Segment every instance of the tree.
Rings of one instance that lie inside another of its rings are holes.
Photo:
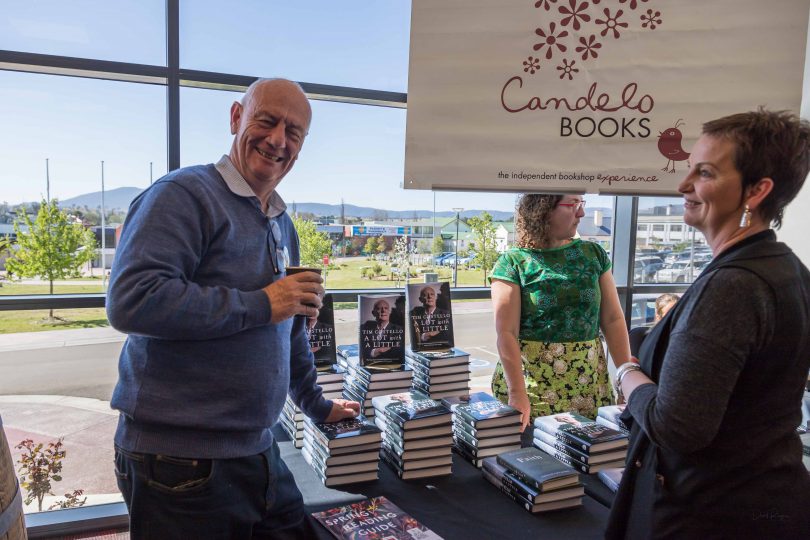
[[[400,278],[404,276],[405,283],[409,282],[411,261],[411,256],[415,251],[415,246],[412,247],[408,235],[397,238],[394,245],[392,267],[396,265],[396,281],[398,286]]]
[[[432,254],[435,256],[441,255],[444,251],[444,239],[440,236],[434,236],[432,243]]]
[[[317,231],[317,227],[315,222],[294,216],[293,222],[299,237],[301,265],[310,267],[322,265],[323,257],[331,254],[332,243],[327,233]]]
[[[365,246],[363,250],[365,251],[367,255],[372,255],[377,252],[378,244],[378,239],[375,237],[369,237],[366,242]]]
[[[385,236],[381,235],[380,236],[377,241],[377,245],[376,250],[379,254],[383,254],[387,252]]]
[[[26,490],[25,505],[37,500],[38,510],[42,512],[42,503],[46,495],[53,495],[51,482],[58,482],[62,480],[61,473],[66,452],[63,447],[62,437],[55,442],[50,442],[45,449],[43,443],[36,443],[31,439],[25,439],[15,447],[19,450],[25,450],[18,459],[20,478],[20,485]],[[49,508],[67,508],[85,505],[86,498],[79,500],[84,490],[76,490],[65,494],[65,500],[54,504]]]
[[[38,277],[48,281],[50,285],[50,294],[53,294],[53,280],[79,277],[82,266],[95,258],[97,245],[93,233],[85,228],[81,224],[59,208],[57,200],[53,198],[50,202],[42,201],[39,205],[34,222],[21,206],[14,223],[18,247],[6,262],[6,269],[18,278],[29,278]],[[53,310],[50,309],[50,319],[53,319]]]
[[[476,253],[472,262],[482,267],[484,271],[484,283],[486,286],[486,278],[488,273],[493,267],[499,255],[497,250],[496,229],[492,217],[488,212],[484,211],[480,217],[470,217],[467,222],[473,232],[475,249]]]

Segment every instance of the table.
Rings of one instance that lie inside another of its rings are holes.
[[[365,498],[383,495],[446,540],[488,540],[526,538],[603,538],[609,509],[586,494],[583,507],[535,515],[526,511],[484,479],[479,470],[457,455],[453,454],[453,472],[452,476],[405,481],[399,479],[385,463],[380,463],[378,481],[345,487],[346,491],[325,488],[312,469],[305,463],[301,454],[280,429],[275,429],[282,457],[295,477],[309,512],[315,512],[361,500]],[[318,529],[322,534],[319,538],[325,540],[333,538],[325,529]],[[595,477],[583,478],[587,486],[600,481]]]

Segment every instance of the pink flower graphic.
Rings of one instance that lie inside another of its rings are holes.
[[[532,56],[529,56],[523,63],[524,68],[524,72],[528,72],[533,75],[540,67],[539,59]]]
[[[558,1],[556,0],[539,0],[535,3],[535,7],[538,8],[544,7],[546,11],[550,11],[551,3],[555,3]]]
[[[563,59],[563,64],[556,67],[557,70],[561,71],[560,77],[558,78],[562,79],[566,76],[568,76],[569,80],[573,80],[573,73],[578,73],[579,69],[573,67],[576,61],[572,60],[569,64],[567,59]]]
[[[660,11],[653,12],[653,9],[648,9],[646,13],[641,15],[640,19],[643,21],[642,26],[643,28],[647,28],[649,24],[650,30],[654,30],[656,26],[662,24],[661,15]]]
[[[637,0],[619,0],[620,3],[625,3],[629,1],[630,5],[629,6],[631,10],[635,10],[638,5],[638,4]],[[639,0],[642,2],[646,2],[649,0]]]
[[[548,34],[541,28],[536,29],[536,34],[545,40],[534,45],[533,50],[538,51],[547,45],[546,54],[546,59],[551,59],[553,54],[553,49],[555,45],[561,52],[565,52],[568,48],[557,41],[561,38],[568,36],[568,31],[562,31],[558,34],[555,35],[555,31],[556,23],[552,22],[549,27]]]
[[[584,37],[580,37],[579,42],[583,45],[575,47],[575,51],[582,54],[582,60],[587,60],[589,55],[593,58],[598,58],[598,52],[594,49],[598,49],[602,47],[602,43],[596,42],[596,35],[590,35],[587,41]]]
[[[627,28],[629,23],[622,22],[618,22],[618,19],[622,16],[623,12],[622,10],[618,10],[615,15],[616,16],[611,17],[610,10],[606,7],[604,11],[606,18],[605,20],[600,19],[596,19],[594,23],[606,25],[600,34],[603,38],[611,29],[613,32],[613,37],[617,40],[620,36],[620,32],[617,28]]]
[[[571,22],[574,30],[579,30],[581,27],[580,21],[585,22],[590,21],[590,16],[585,13],[589,5],[588,2],[583,2],[577,5],[577,0],[569,0],[570,9],[565,6],[559,7],[559,12],[564,15],[563,19],[561,21],[562,26],[566,26]]]

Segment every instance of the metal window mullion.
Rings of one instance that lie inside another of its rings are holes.
[[[167,158],[168,172],[180,168],[180,109],[179,88],[180,76],[179,43],[179,0],[166,0],[166,32],[167,76]]]

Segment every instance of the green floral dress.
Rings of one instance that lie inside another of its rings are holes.
[[[606,358],[599,334],[599,314],[601,298],[599,277],[611,268],[610,260],[604,249],[596,243],[576,239],[561,248],[543,249],[515,248],[502,253],[495,265],[491,277],[520,285],[521,307],[519,341],[528,396],[530,401],[532,418],[572,410],[594,419],[598,407],[612,404]],[[505,404],[509,399],[502,364],[498,362],[492,381],[493,394]]]

